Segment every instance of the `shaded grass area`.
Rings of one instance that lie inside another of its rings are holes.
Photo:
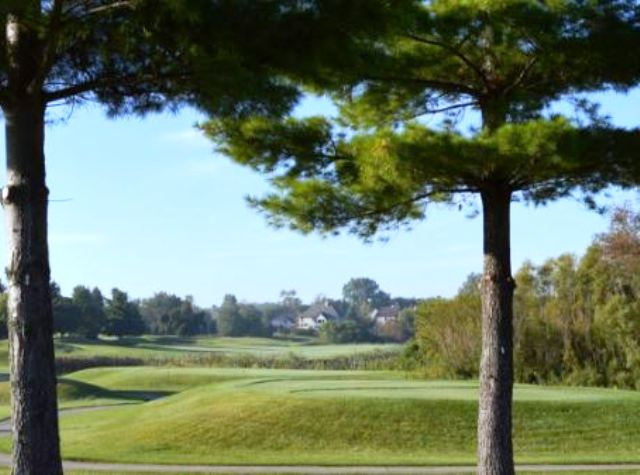
[[[137,403],[151,400],[170,395],[173,392],[166,390],[149,390],[145,389],[137,390],[115,390],[70,378],[59,378],[57,388],[59,404],[63,407],[71,407],[84,404],[90,405],[122,403]],[[8,382],[2,382],[0,385],[0,405],[8,406],[10,402],[10,391]]]
[[[58,401],[60,409],[79,407],[106,406],[139,403],[170,395],[173,392],[166,390],[152,390],[148,389],[130,390],[115,390],[70,378],[59,378],[57,387]],[[0,420],[10,417],[10,390],[8,381],[2,381],[0,385]]]
[[[473,464],[475,460],[476,409],[477,383],[406,380],[394,372],[259,370],[188,368],[113,368],[82,371],[67,378],[81,384],[69,388],[86,395],[99,388],[112,394],[154,391],[171,395],[140,405],[119,407],[98,412],[69,415],[62,418],[63,453],[68,458],[125,462],[256,464]],[[630,391],[575,388],[549,388],[520,385],[515,390],[514,429],[516,460],[520,463],[611,463],[640,461],[640,394]]]

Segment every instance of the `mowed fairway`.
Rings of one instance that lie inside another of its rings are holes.
[[[99,394],[155,394],[161,397],[154,401],[61,417],[64,457],[75,459],[130,462],[233,464],[474,464],[477,384],[470,382],[451,382],[408,380],[396,373],[375,372],[161,368],[86,369],[65,378]],[[519,463],[640,462],[640,396],[636,392],[594,389],[517,386],[515,393],[515,434],[516,458]],[[8,441],[3,439],[3,449],[8,449]]]
[[[127,337],[119,339],[110,339],[90,340],[73,338],[55,339],[56,357],[62,357],[80,359],[103,358],[136,358],[143,364],[156,362],[177,361],[187,364],[191,358],[199,358],[198,363],[202,363],[202,358],[221,356],[240,359],[244,357],[258,358],[281,359],[294,357],[306,360],[330,359],[364,354],[397,353],[401,351],[403,345],[395,344],[321,344],[316,339],[306,338],[291,340],[265,338],[187,337],[171,337],[146,335],[139,337]],[[7,340],[0,340],[0,371],[7,371],[8,353]]]
[[[56,355],[84,357],[92,356],[119,357],[173,357],[191,354],[205,354],[209,353],[229,355],[248,355],[258,357],[286,357],[292,354],[302,358],[329,358],[381,350],[388,351],[399,350],[400,345],[388,344],[320,344],[311,339],[296,340],[282,340],[265,338],[183,337],[142,336],[144,337],[130,337],[117,340],[57,340],[56,345]]]

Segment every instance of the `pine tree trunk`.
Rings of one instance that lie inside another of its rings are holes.
[[[50,293],[50,275],[47,236],[47,215],[48,195],[45,180],[44,141],[44,117],[46,104],[42,97],[44,50],[36,25],[42,10],[41,0],[23,0],[11,4],[10,12],[5,15],[5,44],[7,57],[8,81],[7,93],[2,103],[5,122],[6,142],[7,182],[2,191],[2,204],[5,210],[7,242],[8,318],[13,437],[13,475],[61,475],[62,469],[59,445],[55,366],[53,343],[53,323]]]
[[[513,302],[514,282],[511,275],[510,248],[510,210],[511,192],[507,186],[495,184],[481,193],[483,208],[484,238],[484,262],[482,292],[482,353],[480,371],[480,387],[478,429],[478,475],[510,475],[514,473],[511,420],[512,412],[513,365]]]
[[[2,192],[2,201],[5,211],[9,263],[7,269],[9,300],[9,333],[13,434],[13,475],[57,475],[62,473],[59,445],[55,371],[53,341],[53,324],[50,294],[50,276],[47,237],[47,213],[48,193],[45,183],[44,146],[44,105],[35,98],[24,97],[16,100],[4,108],[6,135],[7,183]]]

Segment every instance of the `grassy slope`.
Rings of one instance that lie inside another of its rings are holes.
[[[187,354],[220,353],[231,355],[250,355],[264,357],[285,357],[291,354],[306,358],[329,358],[379,350],[388,350],[399,349],[401,345],[363,344],[325,345],[316,344],[313,340],[299,341],[281,340],[262,338],[240,338],[208,337],[186,338],[148,336],[136,338],[127,338],[120,340],[102,340],[98,342],[75,340],[58,341],[56,347],[58,355],[64,355],[84,357],[91,356],[146,357],[168,357],[183,356]]]
[[[376,464],[474,463],[476,403],[477,386],[473,383],[409,381],[391,373],[272,370],[127,368],[123,369],[89,370],[72,375],[73,380],[115,391],[167,391],[173,395],[140,406],[115,408],[108,411],[65,416],[62,420],[64,454],[73,458],[137,462],[148,461],[171,463],[317,463]],[[519,462],[607,462],[640,461],[637,449],[640,438],[640,395],[634,392],[612,390],[518,386],[515,396],[515,431],[516,457]]]
[[[61,377],[58,381],[58,401],[60,408],[118,405],[123,404],[138,403],[168,395],[170,391],[158,391],[146,389],[136,390],[115,390],[86,382],[77,379]],[[0,420],[10,416],[10,390],[8,381],[2,381],[0,384]]]
[[[394,344],[352,344],[330,345],[318,344],[314,339],[284,340],[261,338],[187,337],[183,338],[162,336],[145,336],[116,339],[105,339],[97,341],[74,339],[56,339],[56,356],[80,358],[102,357],[113,358],[138,358],[143,360],[175,358],[221,354],[231,356],[246,356],[284,358],[293,355],[306,359],[324,359],[378,351],[400,351],[401,345]],[[0,340],[0,371],[7,371],[7,340]]]

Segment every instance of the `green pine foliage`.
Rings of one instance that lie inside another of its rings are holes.
[[[638,134],[605,126],[601,119],[591,114],[589,126],[546,114],[546,106],[567,94],[613,85],[623,89],[636,83],[640,66],[632,59],[623,63],[600,44],[638,42],[640,35],[628,18],[638,10],[634,3],[614,2],[587,3],[570,1],[543,3],[530,0],[452,2],[443,0],[412,6],[387,35],[360,46],[369,56],[368,68],[357,61],[341,89],[332,95],[339,107],[339,117],[277,118],[256,114],[241,120],[218,120],[202,125],[207,134],[219,143],[221,151],[235,160],[271,177],[275,192],[264,197],[252,198],[249,202],[267,214],[273,224],[308,232],[332,233],[344,228],[366,238],[382,228],[424,218],[426,203],[448,201],[463,193],[481,193],[500,185],[521,198],[539,203],[565,195],[579,185],[591,190],[612,181],[627,181]],[[425,116],[465,110],[474,109],[482,114],[482,128],[469,134],[444,117],[443,127],[429,127],[420,119]],[[614,60],[620,68],[612,70]]]
[[[225,155],[270,177],[274,190],[266,196],[250,198],[250,203],[265,213],[273,225],[302,231],[330,234],[345,230],[367,240],[380,231],[423,219],[430,203],[464,203],[472,194],[482,199],[485,263],[482,290],[482,357],[479,423],[478,473],[514,473],[511,435],[513,286],[509,234],[510,203],[514,198],[539,204],[565,196],[580,186],[587,196],[611,183],[626,184],[636,179],[634,159],[640,140],[639,132],[613,129],[586,107],[587,123],[549,113],[552,104],[566,96],[613,87],[628,89],[640,80],[640,63],[636,57],[625,61],[611,51],[640,44],[640,30],[636,21],[640,8],[635,2],[611,0],[603,2],[515,0],[437,0],[411,3],[383,34],[359,42],[364,62],[355,59],[353,65],[337,72],[343,83],[328,90],[339,110],[338,117],[271,117],[258,113],[248,117],[214,120],[201,126]],[[480,114],[479,128],[464,131],[450,114],[471,110]],[[434,126],[424,119],[436,115],[442,120]]]

